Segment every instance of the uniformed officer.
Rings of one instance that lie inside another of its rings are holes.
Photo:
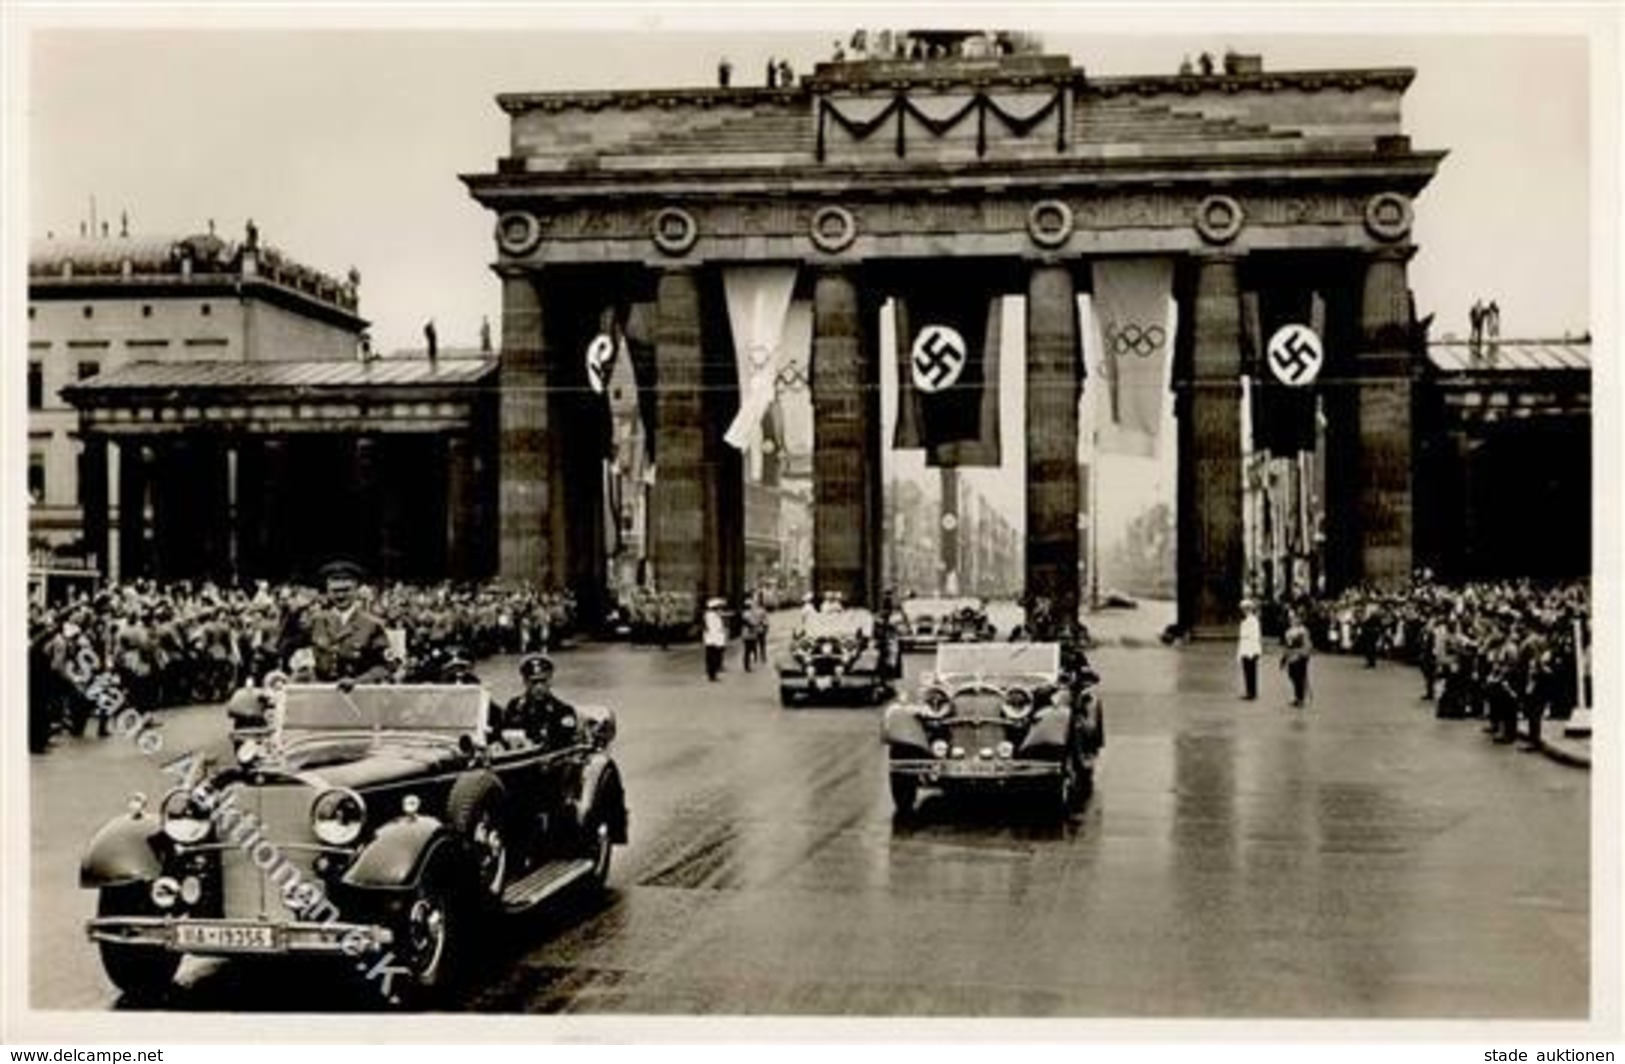
[[[317,612],[311,624],[310,643],[316,658],[315,674],[319,681],[376,683],[386,681],[390,671],[388,658],[390,647],[386,630],[381,620],[362,607],[357,597],[362,570],[352,562],[336,560],[321,569],[326,591],[326,606]]]
[[[533,654],[521,661],[520,672],[525,684],[524,692],[508,702],[501,716],[501,729],[523,731],[533,742],[549,747],[568,746],[576,736],[577,716],[574,708],[552,693],[551,684],[555,664],[546,655]]]

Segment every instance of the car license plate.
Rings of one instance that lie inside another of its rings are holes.
[[[259,925],[211,924],[181,924],[176,927],[176,944],[178,948],[229,951],[271,951],[276,949],[274,928]]]
[[[1003,775],[1002,767],[998,762],[976,760],[978,761],[959,761],[949,763],[948,775],[957,776],[982,777]]]

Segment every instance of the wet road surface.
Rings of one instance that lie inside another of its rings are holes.
[[[736,647],[721,683],[706,683],[698,649],[589,645],[560,654],[556,690],[570,701],[612,703],[621,718],[617,749],[633,814],[630,845],[617,850],[607,898],[558,906],[483,936],[452,1007],[480,1012],[1118,1017],[1583,1018],[1588,1000],[1588,774],[1489,743],[1473,722],[1435,721],[1411,669],[1317,658],[1314,706],[1290,710],[1280,675],[1267,673],[1260,702],[1239,702],[1230,647],[1101,649],[1092,656],[1103,675],[1109,733],[1093,797],[1074,820],[1059,825],[1015,801],[926,798],[915,818],[893,821],[876,709],[781,709],[772,672],[741,673]],[[134,788],[161,793],[164,778],[130,742],[72,740],[32,764],[32,1000],[35,1008],[121,1008],[80,928],[95,901],[75,883],[84,842]],[[187,961],[170,1009],[343,1011],[376,1009],[376,995],[296,965]],[[183,710],[167,716],[169,749],[200,742],[221,725],[219,710]],[[481,669],[500,696],[518,688],[511,658]],[[930,660],[910,655],[911,674]]]

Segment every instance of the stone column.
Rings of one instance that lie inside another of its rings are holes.
[[[1079,540],[1080,484],[1078,459],[1078,401],[1080,389],[1076,294],[1071,269],[1057,264],[1034,265],[1028,277],[1026,337],[1026,514],[1025,589],[1029,595],[1049,598],[1056,618],[1076,618],[1079,601]]]
[[[651,491],[650,552],[655,584],[659,590],[692,593],[697,599],[704,593],[706,476],[702,390],[704,365],[701,347],[701,305],[698,273],[690,267],[665,270],[658,283],[656,313],[656,358],[659,369],[655,482]]]
[[[80,469],[80,500],[83,534],[87,554],[94,557],[95,567],[105,576],[109,576],[109,533],[108,454],[106,437],[93,432],[82,439],[83,453]]]
[[[196,523],[189,507],[188,490],[194,465],[192,458],[194,448],[190,439],[182,434],[155,445],[152,469],[152,575],[164,581],[192,576],[196,561]]]
[[[499,451],[499,577],[509,581],[542,583],[547,577],[551,518],[548,443],[549,419],[542,302],[533,277],[523,272],[503,277],[502,355],[500,364]]]
[[[146,503],[150,452],[134,438],[124,437],[119,444],[119,544],[120,566],[118,578],[123,581],[147,575],[151,570],[146,548]]]
[[[1360,328],[1361,345],[1357,363],[1358,488],[1357,515],[1360,576],[1364,582],[1397,586],[1409,581],[1413,564],[1411,319],[1406,263],[1415,248],[1408,246],[1379,249],[1367,263],[1363,287]]]
[[[361,565],[373,580],[383,577],[380,534],[381,522],[381,483],[382,467],[381,444],[376,434],[360,433],[352,442],[351,511],[353,518],[350,547],[354,552],[351,559]]]
[[[1239,602],[1243,595],[1242,463],[1240,429],[1241,317],[1236,256],[1210,254],[1198,256],[1191,369],[1188,385],[1188,450],[1181,455],[1181,466],[1188,466],[1190,481],[1183,495],[1190,500],[1190,511],[1179,513],[1179,521],[1191,530],[1186,542],[1194,556],[1179,562],[1181,584],[1194,583],[1194,596],[1181,595],[1194,612],[1181,620],[1200,636],[1224,635],[1239,618]]]
[[[284,530],[288,524],[286,511],[290,504],[287,488],[288,467],[287,442],[281,438],[271,437],[263,440],[260,446],[260,492],[256,550],[258,574],[270,580],[283,580],[289,576],[289,552]]]
[[[874,409],[865,396],[865,360],[857,288],[848,272],[832,268],[818,275],[815,285],[811,392],[814,417],[814,591],[841,593],[848,602],[867,603],[872,591],[870,538],[877,534],[868,506],[873,493],[869,478],[877,475],[868,446]]]
[[[445,438],[446,462],[446,558],[447,574],[451,579],[461,581],[473,579],[473,554],[474,544],[473,527],[475,492],[472,445],[466,434],[455,433]]]

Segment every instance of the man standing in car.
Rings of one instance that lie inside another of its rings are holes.
[[[349,561],[336,561],[324,566],[321,573],[325,583],[326,602],[310,624],[309,643],[314,652],[316,677],[319,681],[377,683],[389,677],[389,640],[382,620],[363,608],[358,599],[361,568]]]

